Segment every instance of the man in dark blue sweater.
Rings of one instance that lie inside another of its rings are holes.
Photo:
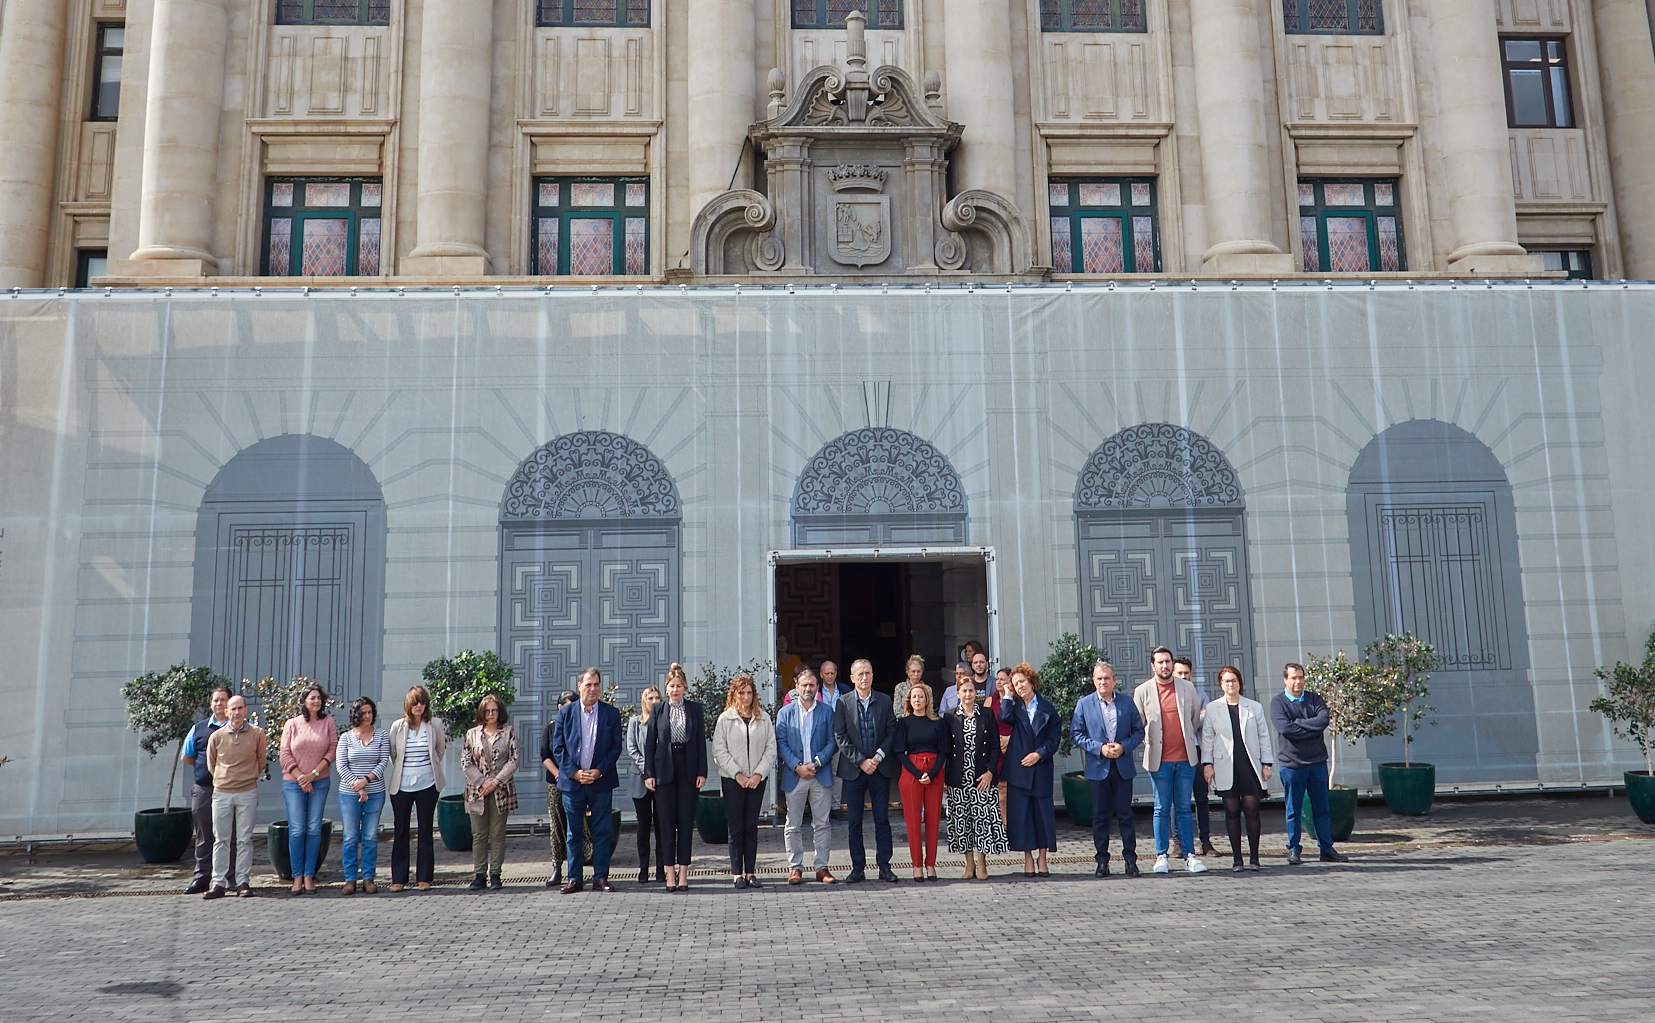
[[[1348,862],[1348,857],[1336,851],[1332,841],[1332,829],[1328,798],[1329,781],[1328,758],[1325,733],[1329,725],[1329,713],[1325,702],[1317,693],[1305,691],[1305,668],[1290,661],[1283,670],[1284,692],[1272,698],[1269,711],[1271,723],[1280,737],[1274,754],[1286,796],[1286,825],[1289,865],[1301,864],[1302,803],[1308,791],[1322,862]]]

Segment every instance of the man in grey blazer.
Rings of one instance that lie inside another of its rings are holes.
[[[860,658],[851,664],[852,693],[840,696],[834,714],[836,744],[839,752],[838,774],[843,780],[848,819],[848,836],[852,868],[845,883],[857,883],[865,880],[866,857],[862,831],[865,800],[871,800],[876,838],[876,859],[879,879],[893,884],[899,879],[891,868],[892,831],[889,819],[889,790],[899,767],[897,758],[889,755],[896,725],[890,697],[872,689],[873,677],[871,662]]]
[[[1195,769],[1199,762],[1197,750],[1202,722],[1198,694],[1191,682],[1174,677],[1173,652],[1160,646],[1152,652],[1153,677],[1136,687],[1133,700],[1145,726],[1142,767],[1151,778],[1155,801],[1153,829],[1157,857],[1154,868],[1155,873],[1169,873],[1169,819],[1175,819],[1179,840],[1186,855],[1186,871],[1200,874],[1208,869],[1195,854],[1192,804]]]

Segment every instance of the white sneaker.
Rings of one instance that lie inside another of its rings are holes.
[[[1205,873],[1208,869],[1201,860],[1194,856],[1190,856],[1186,858],[1186,872],[1193,874]]]
[[[1162,854],[1157,856],[1153,869],[1153,873],[1162,874],[1169,873],[1169,861],[1167,855]]]

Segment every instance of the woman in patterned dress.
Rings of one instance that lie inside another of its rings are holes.
[[[950,746],[945,769],[947,811],[946,832],[950,852],[965,854],[964,879],[988,879],[987,856],[1007,851],[1007,838],[999,807],[995,768],[1000,756],[997,724],[988,708],[979,704],[975,678],[967,675],[957,683],[958,706],[945,715]]]

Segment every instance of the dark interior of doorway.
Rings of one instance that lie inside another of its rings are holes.
[[[792,666],[800,660],[817,668],[824,659],[838,663],[841,681],[849,682],[851,661],[864,657],[873,663],[875,688],[889,694],[903,677],[907,657],[916,652],[926,660],[925,679],[940,693],[939,683],[952,682],[952,668],[960,644],[971,638],[986,643],[986,567],[980,559],[941,559],[937,560],[785,562],[776,566],[778,660],[783,688],[791,688]]]

